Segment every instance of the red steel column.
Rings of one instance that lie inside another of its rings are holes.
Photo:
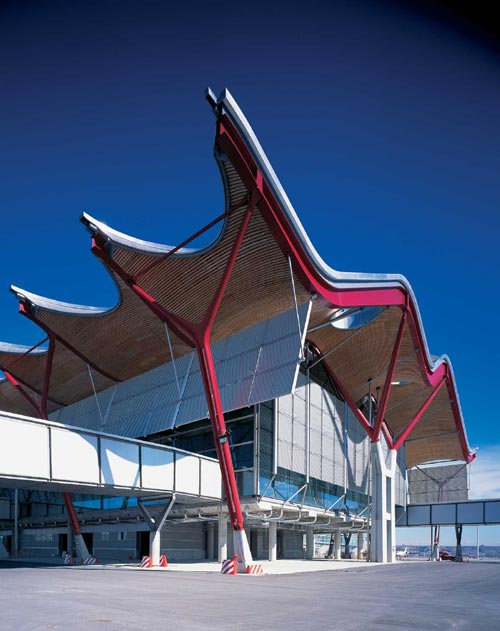
[[[408,437],[411,432],[417,424],[432,402],[438,394],[443,386],[447,380],[446,375],[426,400],[417,413],[413,419],[399,437],[396,441],[394,445],[394,449],[397,450],[402,446]]]
[[[234,530],[243,530],[243,519],[228,436],[223,413],[220,396],[210,344],[206,343],[202,346],[196,348],[209,411],[216,450],[219,462],[231,524]]]
[[[259,191],[255,188],[251,194],[247,209],[241,223],[238,234],[232,249],[220,283],[204,318],[199,326],[193,327],[196,337],[196,346],[212,427],[221,470],[231,523],[234,530],[243,530],[243,519],[231,453],[229,444],[215,368],[212,357],[210,340],[212,328],[226,289],[235,265],[238,254],[249,224],[253,210],[260,197]]]
[[[201,323],[194,324],[167,310],[156,302],[155,298],[142,289],[136,281],[142,274],[137,274],[134,280],[109,256],[99,235],[94,234],[92,244],[92,252],[118,274],[135,294],[147,305],[156,316],[168,324],[180,339],[196,348],[218,457],[231,523],[235,531],[243,531],[243,519],[232,459],[222,407],[216,372],[212,356],[210,339],[213,325],[233,270],[254,209],[261,199],[262,175],[257,173],[248,204],[219,285],[208,309]]]
[[[373,429],[363,413],[359,408],[347,389],[333,371],[326,361],[322,361],[322,365],[339,392],[346,402],[358,421],[365,430],[368,436],[372,438]],[[306,340],[316,355],[320,358],[322,354],[316,344],[310,340]]]

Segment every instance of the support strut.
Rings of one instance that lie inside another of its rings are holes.
[[[211,350],[211,332],[225,292],[230,279],[254,209],[260,202],[263,182],[261,174],[257,173],[254,184],[249,193],[247,206],[218,287],[203,320],[197,325],[169,311],[157,302],[154,297],[146,292],[138,283],[143,274],[151,270],[151,266],[145,269],[143,273],[136,274],[135,278],[130,277],[120,265],[111,258],[102,235],[96,231],[93,233],[92,250],[109,268],[113,270],[159,319],[166,323],[181,340],[196,350],[198,358],[220,468],[229,515],[234,535],[234,548],[238,556],[240,568],[244,569],[253,561],[244,529],[243,518],[227,431],[225,423],[217,377]]]

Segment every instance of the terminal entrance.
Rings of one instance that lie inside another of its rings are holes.
[[[65,532],[64,534],[59,534],[58,539],[58,553],[60,557],[64,552],[71,552],[68,548],[68,536]]]
[[[137,540],[136,544],[137,552],[137,556],[140,560],[144,556],[148,556],[150,547],[150,535],[149,531],[137,531]]]
[[[93,533],[82,533],[83,538],[88,551],[90,555],[93,555]]]

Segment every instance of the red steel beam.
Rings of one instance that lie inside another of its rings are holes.
[[[197,354],[199,359],[200,369],[206,395],[206,399],[209,411],[216,450],[219,462],[228,509],[233,530],[243,530],[243,518],[232,458],[227,430],[225,423],[217,379],[210,344],[201,346],[197,346]]]
[[[238,204],[232,206],[227,210],[201,229],[167,252],[153,261],[148,265],[133,276],[133,281],[137,284],[140,278],[157,266],[175,254],[194,240],[216,225],[218,223],[229,216],[238,208],[246,204],[246,197]]]
[[[385,422],[383,422],[382,427],[382,431],[384,434],[385,439],[389,449],[394,449],[394,444],[392,436]]]
[[[406,309],[403,313],[396,338],[383,389],[378,405],[376,417],[373,430],[372,442],[377,442],[380,438],[380,433],[385,416],[393,378],[395,369],[397,362],[402,341],[407,317],[407,313]]]
[[[446,375],[435,388],[418,411],[412,420],[401,434],[397,439],[394,445],[394,449],[398,450],[404,443],[417,424],[425,413],[440,391],[447,380]]]
[[[24,386],[7,370],[3,369],[3,373],[12,386],[18,390],[18,391],[28,402],[36,411],[40,417],[40,408],[38,402],[26,391]]]
[[[65,492],[62,493],[65,505],[70,521],[73,531],[75,535],[80,535],[81,531],[79,523],[74,506],[71,495],[70,493]]]
[[[95,233],[92,238],[92,244],[91,249],[92,253],[102,260],[104,264],[116,273],[125,283],[160,320],[167,321],[170,327],[177,336],[190,347],[194,347],[194,341],[189,331],[191,324],[182,318],[170,312],[156,302],[153,296],[148,293],[139,286],[130,275],[125,272],[121,266],[116,263],[106,251],[105,242],[102,235]]]
[[[363,413],[359,408],[347,389],[334,372],[326,361],[322,361],[322,364],[325,370],[334,384],[365,431],[370,438],[372,438],[373,429]],[[316,344],[310,340],[306,340],[318,358],[322,358],[322,354]]]
[[[68,342],[54,331],[46,324],[40,321],[33,312],[32,305],[27,301],[21,299],[20,302],[19,312],[40,327],[48,336],[53,338],[58,341],[74,354],[91,367],[105,377],[114,382],[120,382],[121,380],[104,371],[91,360],[85,356]]]
[[[408,323],[415,346],[419,351],[418,360],[424,381],[435,387],[447,373],[447,367],[444,363],[432,370],[426,359],[426,345],[416,306],[412,298],[404,287],[398,286],[384,288],[380,287],[357,289],[350,289],[337,288],[324,278],[309,257],[296,233],[289,228],[289,221],[270,188],[264,180],[262,192],[262,203],[266,211],[262,214],[283,253],[294,260],[294,266],[305,288],[316,295],[322,303],[335,307],[386,306],[400,306],[408,309]],[[216,144],[225,153],[236,169],[243,182],[249,187],[254,183],[254,173],[257,168],[256,162],[246,144],[226,114],[220,116],[217,126]],[[449,379],[448,387],[455,392],[450,392],[457,430],[459,434],[463,457],[467,462],[471,462],[476,456],[470,452],[465,434],[465,430],[457,402],[456,387]]]
[[[246,212],[243,217],[237,237],[231,252],[219,286],[214,296],[201,325],[203,331],[206,336],[210,336],[213,324],[215,319],[228,283],[236,262],[236,259],[239,253],[243,239],[246,233],[254,208],[256,207],[261,196],[260,192],[257,188],[253,188],[251,193]]]
[[[200,325],[195,328],[197,335],[197,349],[207,402],[209,409],[213,433],[221,470],[231,523],[234,530],[243,530],[244,526],[243,518],[230,447],[225,422],[216,372],[212,357],[210,340],[212,328],[214,322],[232,273],[255,206],[260,196],[258,191],[253,190],[225,269],[218,288],[207,311]]]
[[[242,530],[244,526],[239,496],[220,396],[216,372],[211,351],[210,337],[213,325],[233,270],[254,209],[259,203],[261,196],[262,177],[259,173],[256,177],[256,184],[251,188],[250,198],[226,264],[221,280],[204,317],[201,322],[197,324],[190,322],[166,309],[156,301],[154,297],[140,287],[137,281],[138,275],[134,278],[127,274],[119,264],[111,258],[106,249],[103,236],[97,233],[92,234],[92,252],[97,256],[125,282],[129,287],[151,310],[158,318],[167,323],[177,336],[187,344],[196,348],[218,457],[231,523],[234,530]],[[143,276],[152,266],[143,269],[139,276]],[[176,251],[183,247],[178,245]],[[182,243],[188,243],[190,239]]]

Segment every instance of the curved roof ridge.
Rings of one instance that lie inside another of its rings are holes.
[[[18,344],[0,341],[0,353],[18,354],[21,355],[29,353],[30,354],[47,354],[47,349],[39,346],[37,347]]]
[[[245,142],[261,172],[290,224],[305,252],[317,271],[328,283],[341,289],[386,289],[396,287],[404,291],[412,305],[416,319],[424,353],[424,358],[429,374],[434,374],[443,363],[447,366],[451,380],[455,383],[453,367],[449,355],[443,354],[437,358],[430,353],[421,315],[413,288],[407,278],[400,274],[367,273],[355,272],[341,272],[329,266],[320,255],[312,243],[270,162],[250,124],[227,87],[226,86],[220,95],[214,110],[217,116],[227,115],[234,126]],[[464,436],[471,453],[466,431],[458,391],[455,384],[454,390],[461,419]],[[214,95],[209,88],[209,94]]]
[[[36,307],[40,307],[50,311],[74,315],[101,315],[109,312],[115,309],[116,305],[112,307],[99,307],[69,303],[53,299],[38,295],[15,286],[11,284],[10,291],[21,301],[26,301]]]
[[[161,244],[137,238],[119,231],[96,219],[87,213],[84,212],[81,217],[81,221],[91,233],[99,232],[109,239],[113,243],[127,249],[150,255],[162,256],[175,249],[176,246]],[[190,255],[202,251],[195,248],[180,248],[175,255]]]

